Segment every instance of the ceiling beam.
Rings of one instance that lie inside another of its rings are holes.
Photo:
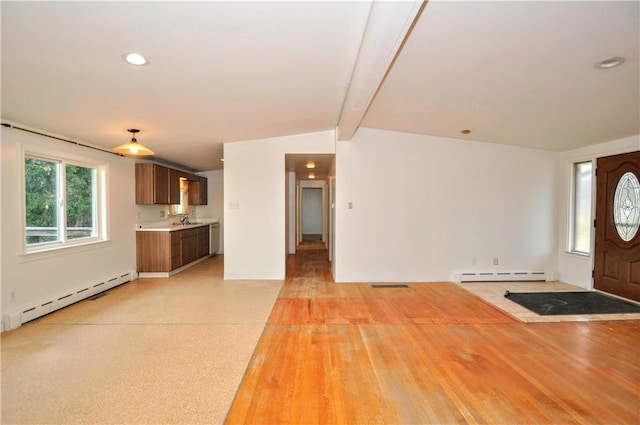
[[[420,0],[410,1],[373,1],[368,21],[356,61],[354,69],[338,123],[338,141],[344,141],[351,140],[363,119],[365,114],[402,47],[413,26],[427,2]]]

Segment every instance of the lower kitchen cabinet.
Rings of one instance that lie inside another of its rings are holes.
[[[171,266],[170,270],[175,270],[183,265],[182,259],[181,248],[181,232],[176,231],[170,232],[171,246],[170,250],[171,260]]]
[[[171,231],[136,231],[137,271],[140,273],[168,273],[209,255],[209,226],[197,227]]]
[[[198,252],[197,239],[198,229],[194,228],[180,231],[182,240],[181,241],[181,246],[182,266],[198,259]]]
[[[198,232],[197,237],[197,253],[198,259],[209,255],[209,249],[210,233],[209,235],[210,229],[209,226],[197,227]]]
[[[173,245],[171,239],[173,232],[165,232],[136,232],[136,246],[137,268],[137,272],[167,272],[172,270],[172,251]]]

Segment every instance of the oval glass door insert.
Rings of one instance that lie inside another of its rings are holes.
[[[613,209],[614,221],[617,232],[622,240],[626,242],[632,240],[638,231],[640,224],[640,183],[637,177],[631,172],[627,172],[620,178],[615,191]]]

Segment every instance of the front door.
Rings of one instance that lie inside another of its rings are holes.
[[[597,159],[597,177],[595,244],[594,288],[640,302],[640,151]]]

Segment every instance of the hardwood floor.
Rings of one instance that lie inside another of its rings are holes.
[[[456,285],[446,283],[409,284],[409,288],[374,288],[366,284],[336,284],[332,282],[325,250],[302,250],[288,260],[288,275],[226,420],[227,424],[597,424],[640,424],[640,321],[608,321],[523,324]]]

